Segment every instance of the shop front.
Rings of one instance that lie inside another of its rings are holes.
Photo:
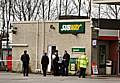
[[[96,44],[91,46],[93,47],[92,53],[93,57],[92,55],[92,61],[93,61],[97,64],[98,70],[98,74],[101,75],[117,75],[118,73],[118,61],[119,63],[118,58],[118,30],[101,29],[98,30],[95,30],[96,34],[98,36],[92,36],[95,38],[92,40],[96,40]]]
[[[77,70],[76,69],[74,62],[75,63],[73,59],[76,58],[77,58],[84,52],[79,52],[85,50],[85,51],[89,58],[89,65],[87,69],[89,75],[90,74],[91,74],[91,39],[91,34],[90,19],[81,19],[77,20],[63,20],[49,21],[29,22],[25,22],[13,23],[14,27],[17,27],[17,33],[12,35],[13,37],[12,43],[15,44],[12,48],[13,60],[17,59],[18,61],[21,54],[22,54],[24,49],[27,49],[31,59],[30,60],[30,65],[32,72],[36,72],[36,70],[40,70],[41,72],[41,59],[43,52],[44,51],[48,53],[49,58],[50,62],[48,66],[48,72],[51,72],[52,68],[52,55],[56,50],[58,51],[58,55],[59,57],[63,57],[65,49],[70,54],[71,62],[70,70],[73,71]],[[13,68],[11,68],[15,71],[19,64],[13,63]],[[22,66],[19,66],[19,71],[21,71],[20,68]],[[26,44],[28,46],[25,46]],[[22,46],[23,44],[24,46]],[[15,46],[16,45],[18,46]]]
[[[118,65],[117,61],[118,63],[118,50],[117,52],[118,48],[118,41],[116,40],[104,40],[100,39],[102,40],[98,40],[98,63],[99,73],[100,75],[104,75],[108,73],[106,72],[107,70],[107,61],[111,61],[112,62],[110,66],[108,67],[112,67],[111,68],[110,74],[116,75],[118,72],[117,71]]]

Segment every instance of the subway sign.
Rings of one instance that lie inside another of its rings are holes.
[[[85,33],[85,22],[61,22],[63,23],[59,23],[59,32],[62,33]]]

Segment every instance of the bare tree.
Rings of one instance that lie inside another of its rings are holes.
[[[81,11],[80,13],[81,7],[81,0],[79,0],[79,11],[78,15],[80,16],[80,15]]]
[[[48,15],[48,21],[50,17],[50,10],[51,4],[51,0],[49,0],[49,4]]]
[[[101,4],[100,11],[100,16],[101,14],[100,18],[104,18],[113,19],[118,19],[120,16],[120,6],[116,5],[113,5]],[[99,11],[98,13],[99,9],[99,5],[97,4],[93,4],[92,7],[92,17],[94,18],[98,18],[98,17]]]
[[[75,9],[72,10],[72,13],[74,15],[74,13],[73,12],[75,12],[77,16],[78,15],[78,16],[87,16],[90,17],[91,16],[91,0],[77,0],[76,2],[75,0],[71,0],[71,2],[70,3],[72,3],[72,5],[75,5],[71,7]],[[75,12],[75,11],[78,11],[78,12]],[[67,7],[70,8],[70,7]],[[68,5],[68,6],[70,6]],[[70,4],[71,5],[71,4]],[[69,9],[68,9],[69,10]]]
[[[41,4],[41,0],[13,0],[12,3],[13,7],[12,8],[12,13],[11,11],[14,20],[20,21],[18,20],[22,21],[26,21],[29,20],[27,21],[33,20],[37,20],[37,16],[39,12],[40,14],[41,10],[40,6]]]
[[[120,11],[120,7],[116,5],[108,5],[108,7],[109,11],[105,13],[109,16],[110,18],[110,16],[116,18],[114,19],[118,19],[118,18]]]
[[[60,3],[59,8],[59,16],[61,16],[61,1],[63,0],[60,0],[60,1],[59,5]]]
[[[78,0],[80,1],[79,4],[79,9],[78,6],[78,2],[77,2],[74,0],[62,0],[58,1],[54,0],[4,0],[6,1],[5,4],[10,4],[10,5],[5,7],[6,14],[5,14],[7,18],[8,18],[13,21],[24,21],[37,20],[44,19],[42,18],[47,19],[48,17],[48,21],[50,19],[58,18],[59,15],[77,15],[78,9],[80,10],[78,11],[82,11],[83,7],[81,7],[80,3],[84,1],[82,0]],[[59,6],[60,4],[60,8]],[[58,12],[59,10],[59,14]],[[79,13],[80,15],[80,12]]]
[[[95,7],[92,3],[92,9],[91,6],[91,0],[58,0],[60,1],[52,0],[2,0],[0,1],[4,1],[5,6],[4,9],[4,13],[5,11],[4,15],[5,19],[4,17],[5,22],[7,22],[7,20],[14,21],[27,21],[36,20],[40,20],[44,18],[45,20],[49,19],[48,20],[58,19],[58,16],[61,15],[73,15],[82,16],[86,16],[90,17],[90,16],[94,17],[98,17],[98,5],[95,5]],[[120,7],[116,5],[114,6],[109,5],[105,6],[107,5],[102,5],[101,8],[101,17],[111,18],[115,17],[113,18],[119,18],[119,15]],[[6,26],[6,23],[5,24]]]

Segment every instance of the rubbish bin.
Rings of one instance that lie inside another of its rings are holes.
[[[107,60],[106,63],[106,75],[111,75],[112,69],[112,61],[111,60]]]

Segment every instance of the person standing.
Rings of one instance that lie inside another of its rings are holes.
[[[58,76],[59,75],[58,70],[59,72],[59,64],[58,63],[59,59],[58,54],[58,50],[56,50],[54,54],[55,55],[51,55],[54,56],[53,61],[53,68],[54,76]]]
[[[41,61],[43,73],[43,76],[46,76],[46,74],[49,62],[49,57],[48,59],[47,53],[43,53],[45,54],[43,55]]]
[[[66,50],[65,51],[63,57],[63,75],[68,76],[68,68],[70,59],[70,55],[68,54]]]
[[[29,64],[30,58],[28,53],[27,55],[27,50],[24,50],[24,54],[21,56],[21,60],[23,64],[23,74],[24,76],[28,76],[29,70]]]
[[[79,57],[78,60],[80,64],[80,67],[79,78],[82,78],[80,77],[85,78],[86,76],[86,70],[88,63],[88,58],[85,52],[84,54]]]

